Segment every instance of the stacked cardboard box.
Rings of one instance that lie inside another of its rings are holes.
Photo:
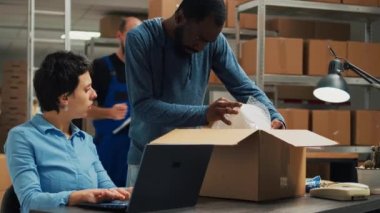
[[[265,49],[265,74],[274,74],[297,75],[302,75],[302,71],[303,63],[302,59],[303,57],[303,43],[302,39],[288,38],[266,38]],[[248,75],[252,75],[256,73],[256,56],[257,52],[256,50],[257,42],[255,38],[254,40],[250,40],[242,44],[242,53],[241,64],[242,68],[246,71]]]
[[[176,10],[182,1],[183,0],[149,0],[148,17],[149,18],[159,17],[163,17],[164,19],[168,18],[173,15]],[[249,0],[225,0],[225,3],[227,12],[227,16],[225,26],[231,28],[235,27],[235,10],[237,5],[245,2]],[[242,13],[240,16],[240,27],[247,29],[257,29],[257,23],[256,14]]]
[[[305,55],[304,53],[305,59],[305,74],[315,76],[323,76],[327,75],[328,71],[329,62],[334,59],[334,58],[327,47],[331,47],[339,57],[343,58],[347,58],[347,44],[346,42],[327,40],[307,40],[304,45],[305,49]]]
[[[346,110],[312,110],[312,131],[316,133],[336,141],[341,145],[351,145],[351,120],[350,111]]]
[[[7,188],[11,185],[11,180],[8,171],[6,163],[6,158],[4,154],[0,154],[0,190],[0,203],[1,203],[3,196]]]
[[[352,131],[353,145],[365,145],[369,146],[374,145],[379,145],[380,143],[380,111],[359,110],[352,112]]]
[[[122,16],[112,15],[108,15],[101,18],[99,26],[99,30],[101,34],[101,37],[106,38],[115,38],[119,27],[119,25],[122,19]]]
[[[182,1],[183,0],[149,0],[148,11],[148,18],[150,18],[161,17],[165,19],[171,17],[174,13]]]
[[[1,150],[9,129],[13,127],[26,121],[27,117],[27,66],[25,61],[8,61],[4,63],[3,76],[3,81],[1,111],[2,111],[0,119],[0,142]]]
[[[303,20],[298,20],[286,18],[275,18],[277,19],[268,20],[266,24],[267,30],[273,31],[277,32],[278,36],[285,37],[297,38],[312,39],[329,39],[336,40],[345,41],[349,40],[350,36],[350,25],[343,23],[338,23],[321,21]]]
[[[379,56],[380,50],[380,43],[368,43],[362,42],[350,41],[348,42],[347,43],[347,60],[349,61],[356,66],[359,67],[370,74],[376,77],[380,77],[380,68],[379,70],[380,64]],[[354,72],[350,71],[348,71],[346,75],[349,76],[353,76],[358,77]]]
[[[230,27],[231,28],[235,27],[236,11],[236,6],[240,4],[249,1],[247,0],[225,0],[225,2],[227,10],[227,19],[225,25],[226,27]],[[240,16],[240,26],[241,28],[250,29],[257,29],[257,15],[253,14],[245,13],[241,13]]]
[[[278,110],[284,118],[286,122],[287,129],[301,129],[308,130],[309,128],[309,110],[305,109],[299,109],[290,108],[286,109],[278,109]]]

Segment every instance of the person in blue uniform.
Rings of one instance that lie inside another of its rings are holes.
[[[236,58],[221,31],[226,18],[226,8],[223,0],[183,0],[173,15],[167,19],[158,18],[147,20],[127,34],[126,51],[126,66],[128,91],[132,109],[132,120],[130,128],[131,145],[128,155],[128,186],[133,186],[138,172],[143,151],[146,144],[172,130],[176,128],[203,126],[221,120],[227,124],[231,123],[224,115],[239,113],[235,108],[241,106],[239,102],[246,103],[251,96],[265,105],[270,113],[273,128],[279,129],[285,127],[284,119],[277,111],[263,91],[258,88],[252,80],[247,76],[238,63]],[[238,102],[232,101],[222,98],[209,105],[203,105],[211,69],[213,69],[226,88],[235,98]]]
[[[8,167],[13,185],[20,204],[21,212],[26,213],[31,210],[46,209],[75,205],[84,202],[94,203],[116,199],[129,199],[131,191],[124,188],[116,188],[104,169],[98,157],[92,136],[81,130],[73,124],[72,119],[85,118],[96,97],[96,93],[91,85],[90,70],[90,62],[84,57],[68,52],[60,51],[48,55],[34,75],[34,86],[37,98],[40,104],[42,114],[38,113],[31,120],[11,129],[4,146]]]
[[[126,17],[121,20],[116,36],[120,43],[119,47],[116,52],[110,55],[94,60],[92,76],[94,89],[98,92],[97,105],[91,108],[88,117],[94,119],[93,123],[95,130],[95,137],[94,139],[100,159],[104,167],[115,184],[120,187],[125,186],[125,182],[127,170],[127,156],[130,144],[130,140],[128,135],[129,125],[119,128],[125,122],[130,118],[130,110],[127,92],[125,68],[125,37],[127,32],[141,23],[140,20],[134,17]]]

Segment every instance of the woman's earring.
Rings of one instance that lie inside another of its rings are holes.
[[[68,105],[64,105],[63,110],[63,111],[67,112],[69,109]]]

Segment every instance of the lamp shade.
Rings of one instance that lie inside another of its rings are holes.
[[[316,87],[313,92],[314,96],[319,99],[326,102],[336,103],[340,103],[348,101],[350,97],[348,90],[348,87],[346,82],[341,75],[341,73],[343,70],[343,64],[337,59],[334,60],[329,63],[329,74],[321,79],[318,83]]]

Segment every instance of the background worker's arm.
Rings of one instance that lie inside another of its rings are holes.
[[[128,110],[128,108],[127,104],[123,103],[119,103],[121,104],[116,104],[111,107],[112,108],[107,108],[95,106],[92,106],[91,109],[89,109],[87,117],[94,119],[108,119],[119,120],[124,119]]]

